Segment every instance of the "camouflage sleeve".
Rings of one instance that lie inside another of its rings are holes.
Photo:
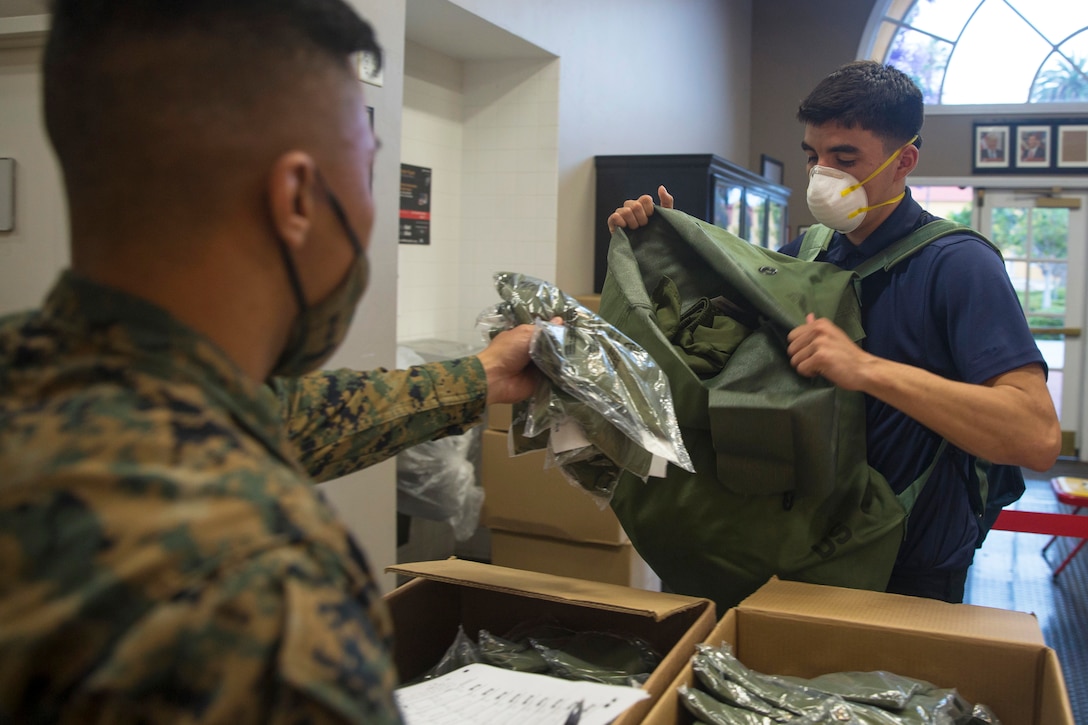
[[[415,444],[463,432],[479,422],[485,408],[487,385],[483,367],[475,356],[411,367],[405,370],[360,372],[348,370],[324,371],[294,379],[278,378],[271,383],[281,402],[289,434],[299,453],[299,460],[315,481],[331,480],[382,461]]]
[[[66,708],[60,721],[75,723],[236,723],[340,725],[359,722],[393,724],[402,722],[392,696],[396,675],[390,658],[388,614],[379,600],[378,619],[365,599],[302,549],[284,548],[253,559],[218,581],[199,585],[155,608],[151,614],[127,630]]]

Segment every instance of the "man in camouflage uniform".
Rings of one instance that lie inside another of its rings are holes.
[[[501,334],[478,356],[399,371],[313,373],[340,343],[367,279],[366,254],[373,214],[369,174],[376,144],[349,57],[360,50],[378,51],[370,27],[340,0],[58,0],[44,60],[45,124],[64,171],[72,231],[72,269],[63,273],[40,310],[0,322],[0,722],[207,722],[250,723],[397,722],[389,618],[363,556],[312,484],[357,470],[424,440],[459,432],[478,422],[486,402],[514,402],[529,395],[535,378],[528,364],[528,325]]]

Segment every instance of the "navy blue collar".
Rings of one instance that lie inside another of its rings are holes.
[[[933,218],[913,199],[908,186],[903,198],[890,215],[861,244],[856,246],[842,233],[835,233],[828,246],[826,261],[832,262],[843,268],[852,269],[865,260],[878,254],[894,243],[907,235],[919,226]]]

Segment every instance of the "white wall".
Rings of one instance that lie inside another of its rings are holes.
[[[462,62],[419,44],[408,43],[406,51],[402,162],[432,168],[432,221],[430,245],[401,245],[399,257],[398,338],[403,341],[431,338],[454,340],[477,346],[483,343],[473,324],[481,311],[499,301],[491,279],[496,271],[514,271],[554,281],[556,267],[558,64],[554,59],[512,59]]]
[[[402,163],[430,168],[432,172],[430,245],[400,245],[398,259],[397,340],[413,340],[429,338],[457,339],[450,334],[459,327],[460,268],[462,253],[462,158],[464,151],[464,67],[460,61],[420,45],[408,43],[405,50],[404,106],[402,120]]]
[[[493,273],[503,271],[522,273],[548,281],[555,281],[558,183],[558,106],[559,62],[555,60],[508,59],[496,61],[474,61],[466,64],[465,91],[465,181],[461,307],[463,319],[474,321],[481,310],[501,301],[493,285]]]
[[[369,287],[357,313],[347,339],[329,363],[329,367],[347,367],[366,370],[381,366],[395,368],[397,247],[402,116],[405,18],[404,3],[385,0],[348,0],[373,25],[384,52],[384,81],[381,87],[365,86],[368,105],[373,106],[375,131],[382,145],[374,166],[374,191],[376,214],[369,250],[371,269]],[[390,590],[395,585],[395,577],[383,573],[385,568],[396,563],[396,493],[395,462],[391,460],[321,486],[359,541],[383,590]]]
[[[69,260],[67,214],[63,199],[60,173],[43,131],[40,107],[40,44],[32,47],[0,49],[0,157],[15,158],[15,226],[12,232],[0,232],[0,315],[36,306]]]
[[[583,294],[592,290],[594,229],[605,221],[594,219],[593,155],[649,153],[715,153],[746,166],[749,155],[749,118],[752,0],[550,0],[546,2],[511,2],[507,0],[450,0],[457,5],[559,57],[558,150],[558,213],[556,235],[556,283],[569,294]]]

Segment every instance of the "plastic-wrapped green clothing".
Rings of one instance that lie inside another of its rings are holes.
[[[790,677],[780,677],[783,681],[807,685],[823,691],[840,695],[855,702],[860,702],[893,709],[902,709],[915,694],[923,691],[928,692],[934,688],[930,684],[884,671],[866,672],[830,673],[809,679]]]
[[[701,723],[708,723],[712,725],[778,725],[783,722],[792,725],[816,725],[830,723],[846,725],[874,725],[858,719],[848,706],[838,698],[829,697],[819,703],[803,715],[790,716],[788,720],[782,720],[725,703],[702,691],[682,685],[678,691],[681,702],[687,710],[697,717]]]
[[[993,713],[983,705],[972,706],[953,689],[939,688],[928,682],[883,671],[830,673],[811,678],[766,675],[749,669],[736,658],[729,643],[719,646],[699,645],[691,663],[702,689],[685,688],[680,700],[688,710],[707,723],[759,723],[763,725],[838,722],[866,725],[931,725],[936,722],[951,725],[1001,725]]]
[[[501,637],[481,629],[476,643],[459,627],[454,641],[438,663],[422,676],[421,680],[431,679],[456,670],[466,665],[481,662],[506,669],[550,675],[559,678],[628,686],[641,686],[660,662],[662,657],[647,642],[636,636],[608,632],[576,631],[548,623],[521,626]]]
[[[780,709],[750,690],[745,685],[728,678],[709,656],[694,656],[691,662],[697,679],[708,692],[713,694],[716,699],[724,703],[765,716],[776,722],[787,722],[797,714]]]
[[[769,715],[726,703],[701,690],[681,685],[677,692],[683,706],[701,722],[713,725],[776,725],[789,720],[779,720]]]
[[[531,358],[544,377],[531,399],[515,407],[511,434],[513,453],[548,448],[547,465],[557,465],[566,477],[607,502],[622,472],[644,481],[652,471],[655,456],[690,471],[692,467],[675,419],[668,379],[647,352],[611,325],[551,284],[524,274],[501,272],[494,276],[496,288],[504,302],[480,314],[477,325],[490,335],[519,324],[532,323],[538,327],[530,347]],[[557,445],[555,431],[560,424],[570,428],[573,422],[580,433],[577,445]],[[547,324],[555,316],[563,319],[563,325]]]

